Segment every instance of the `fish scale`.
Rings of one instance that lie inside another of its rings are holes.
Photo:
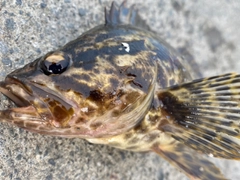
[[[201,156],[203,154],[229,159],[240,160],[240,123],[239,116],[240,110],[239,95],[240,75],[233,73],[193,80],[199,73],[193,69],[197,65],[192,59],[190,62],[181,57],[174,49],[154,33],[139,16],[134,6],[127,8],[125,0],[120,6],[113,2],[110,11],[105,10],[105,24],[96,27],[86,32],[68,44],[39,58],[27,65],[10,73],[0,84],[0,91],[18,105],[18,108],[12,108],[0,111],[1,122],[6,122],[37,133],[63,137],[82,138],[97,144],[103,144],[131,151],[154,151],[182,171],[191,179],[226,179],[215,165]]]

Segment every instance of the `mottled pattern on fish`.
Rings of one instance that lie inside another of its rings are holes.
[[[52,123],[58,127],[70,127],[72,123],[81,126],[81,132],[77,131],[75,136],[82,134],[86,136],[101,136],[110,134],[118,134],[121,129],[130,129],[136,122],[141,120],[149,108],[155,87],[164,88],[179,83],[190,80],[190,76],[181,63],[182,59],[175,56],[175,55],[164,41],[156,41],[157,37],[153,33],[136,28],[129,25],[109,26],[102,25],[87,32],[74,41],[69,43],[62,48],[53,53],[49,53],[44,57],[21,69],[15,71],[7,76],[10,78],[15,76],[22,79],[28,77],[26,81],[30,82],[31,89],[38,92],[45,103],[48,103],[51,108],[51,112],[56,119]],[[51,59],[51,56],[58,56],[62,57],[68,55],[72,63],[71,67],[60,76],[46,76],[43,72],[37,71],[35,65],[46,59]],[[133,119],[126,113],[128,120],[126,120],[126,127],[119,127],[117,131],[114,126],[114,132],[107,132],[106,127],[103,132],[96,133],[96,128],[104,125],[103,119],[109,119],[107,127],[112,121],[117,122],[114,118],[120,115],[123,120],[123,111],[128,112],[136,107],[140,110],[138,114],[135,110],[134,116],[138,115],[140,116]],[[74,136],[77,126],[60,131],[53,129],[52,134],[62,135],[61,134]],[[47,87],[56,92],[60,92],[65,99],[64,101],[50,94],[46,97],[44,90],[47,83]],[[42,116],[49,118],[49,110],[44,112],[40,108]],[[67,110],[71,103],[76,104],[76,108]],[[37,131],[45,131],[45,124],[42,130],[40,125]],[[101,117],[102,113],[109,111],[109,113]],[[15,86],[13,91],[20,92]],[[64,104],[63,108],[55,104]],[[51,130],[47,129],[47,134],[51,134]],[[87,130],[92,132],[84,132],[85,125]],[[75,114],[76,118],[69,120]],[[23,127],[27,126],[25,121]],[[141,100],[146,99],[145,103]],[[43,106],[40,102],[39,107]],[[71,102],[68,104],[63,102]]]
[[[127,8],[125,0],[120,6],[113,2],[109,12],[105,9],[105,24],[96,27],[86,32],[73,41],[59,49],[48,53],[23,67],[9,74],[4,81],[0,83],[0,91],[14,101],[20,108],[13,108],[0,111],[1,121],[13,124],[33,132],[64,137],[76,137],[83,138],[93,143],[106,144],[121,149],[133,151],[154,151],[184,172],[190,179],[214,179],[218,180],[225,179],[217,167],[207,160],[197,155],[195,151],[212,156],[230,159],[240,159],[240,102],[240,75],[234,73],[190,81],[200,76],[194,61],[188,62],[153,32],[149,31],[149,28],[139,16],[134,6]]]

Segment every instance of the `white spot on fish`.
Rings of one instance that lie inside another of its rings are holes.
[[[201,167],[198,169],[202,172],[205,170],[203,169],[205,168]]]
[[[115,105],[119,105],[123,103],[122,102],[121,100],[115,100],[114,103]]]
[[[210,157],[214,157],[213,154],[210,153],[208,156]]]
[[[130,52],[130,47],[128,43],[122,43],[122,45],[124,48],[126,52]]]
[[[81,108],[81,111],[84,112],[88,112],[88,107],[83,107],[85,108]]]

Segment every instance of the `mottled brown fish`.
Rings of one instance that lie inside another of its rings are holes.
[[[113,2],[109,12],[105,10],[105,24],[96,27],[86,32],[76,39],[58,50],[48,53],[23,67],[9,74],[4,81],[0,82],[0,91],[14,102],[19,107],[0,111],[0,121],[10,123],[33,132],[50,135],[65,137],[76,137],[85,139],[93,143],[106,144],[118,148],[133,151],[154,151],[181,170],[191,179],[212,180],[220,180],[225,179],[218,168],[213,164],[195,153],[204,154],[216,157],[240,160],[240,75],[232,73],[191,81],[200,76],[193,61],[188,61],[182,58],[164,41],[153,32],[149,28],[139,16],[134,6],[127,8],[125,0],[120,6]]]

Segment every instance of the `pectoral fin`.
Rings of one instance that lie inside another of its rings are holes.
[[[219,169],[212,163],[209,161],[203,158],[196,155],[196,152],[194,155],[194,151],[188,148],[182,144],[177,142],[174,142],[173,144],[162,146],[157,144],[153,146],[152,150],[158,154],[180,170],[184,172],[191,180],[226,180]]]
[[[224,74],[226,75],[217,76],[193,81],[182,85],[171,87],[165,90],[159,90],[158,97],[163,104],[162,111],[166,114],[166,118],[170,119],[170,123],[162,125],[158,128],[174,137],[173,138],[199,152],[222,158],[231,159],[240,159],[240,74]]]

